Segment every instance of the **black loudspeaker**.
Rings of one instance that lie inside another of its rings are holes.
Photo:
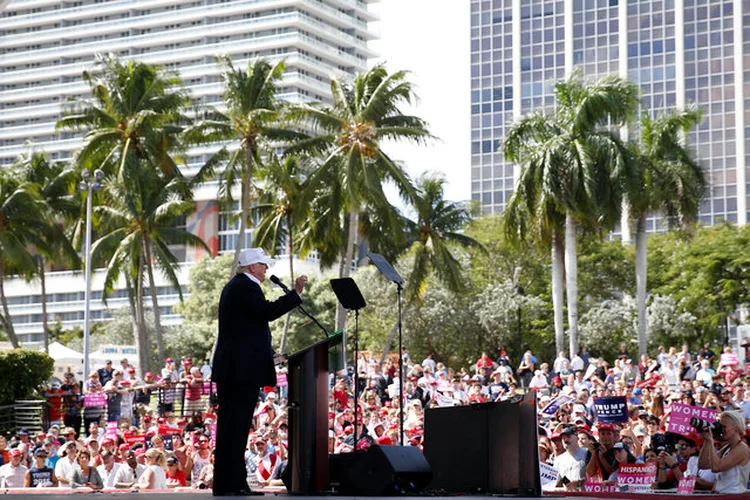
[[[522,400],[446,408],[431,408],[425,412],[425,456],[435,474],[427,489],[455,493],[477,493],[510,494],[522,496],[541,496],[541,487],[539,475],[536,407],[535,394],[531,390]]]
[[[414,447],[390,446],[383,446],[373,445],[365,453],[359,454],[348,464],[348,469],[341,471],[341,493],[350,495],[381,496],[420,492],[432,480],[432,471],[429,464],[420,450]]]

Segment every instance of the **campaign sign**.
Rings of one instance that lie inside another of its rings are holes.
[[[172,439],[171,435],[164,435],[160,437],[163,439],[165,449],[172,451]],[[152,436],[145,436],[144,441],[146,448],[149,449],[153,447],[152,440]]]
[[[612,483],[592,482],[587,481],[583,485],[583,493],[604,493],[617,492],[617,485]]]
[[[657,463],[648,463],[646,464],[620,464],[617,479],[617,484],[621,491],[646,493],[651,492],[651,488],[656,479],[657,467]]]
[[[125,441],[128,445],[132,447],[135,443],[145,443],[145,435],[140,435],[134,432],[127,431],[123,433],[123,437]]]
[[[679,434],[688,434],[695,430],[690,424],[691,417],[697,417],[712,422],[716,421],[718,413],[717,409],[706,408],[677,403],[672,403],[667,431]]]
[[[117,430],[118,426],[117,422],[107,422],[107,424],[105,436],[106,438],[110,438],[116,441],[117,441]]]
[[[88,393],[84,395],[84,408],[97,407],[105,407],[107,403],[107,399],[106,394],[101,392],[95,393]]]
[[[542,488],[550,488],[555,487],[558,480],[558,472],[553,466],[543,462],[540,462],[539,465],[541,484]]]
[[[621,422],[627,422],[628,420],[627,401],[625,396],[616,396],[612,397],[594,398],[594,403],[596,411],[597,419],[600,422],[608,422],[612,423]]]
[[[207,426],[209,430],[210,436],[210,440],[212,448],[215,446],[216,438],[216,429],[217,425],[214,423],[212,423]]]
[[[684,477],[679,480],[677,491],[677,494],[682,495],[693,495],[696,481],[696,477]]]
[[[720,366],[733,366],[739,364],[739,360],[737,354],[733,353],[722,353],[720,357]]]
[[[560,407],[564,405],[572,402],[575,400],[573,397],[563,394],[550,401],[542,410],[542,414],[552,416],[556,414]]]

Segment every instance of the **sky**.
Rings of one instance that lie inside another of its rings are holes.
[[[404,108],[404,113],[416,115],[427,122],[431,133],[439,139],[424,146],[386,142],[383,147],[392,158],[402,162],[411,176],[416,177],[425,171],[438,171],[444,173],[446,179],[445,198],[454,201],[469,200],[470,196],[470,48],[469,40],[470,2],[466,0],[382,0],[369,5],[370,10],[381,18],[370,27],[380,39],[370,42],[370,48],[380,55],[369,63],[385,62],[388,72],[409,70],[409,81],[414,85],[419,101],[411,108]]]

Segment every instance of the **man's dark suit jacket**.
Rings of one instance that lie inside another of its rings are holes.
[[[271,336],[269,322],[282,316],[302,302],[300,296],[293,290],[274,301],[267,301],[260,286],[243,273],[234,276],[224,288],[221,295],[219,306],[219,330],[212,370],[212,380],[220,382],[239,382],[254,386],[275,386],[276,376],[273,359],[274,351],[271,345]]]

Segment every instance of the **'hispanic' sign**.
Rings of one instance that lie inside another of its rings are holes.
[[[651,492],[651,488],[656,479],[657,463],[648,463],[646,464],[620,464],[617,480],[617,484],[621,491],[646,493]]]
[[[713,423],[716,420],[718,413],[717,409],[706,408],[677,403],[672,403],[667,431],[679,434],[688,434],[695,429],[689,424],[691,417],[697,417]]]
[[[597,419],[600,422],[608,422],[612,423],[619,422],[627,422],[628,420],[627,401],[625,396],[612,397],[594,398],[594,403],[596,411]]]

